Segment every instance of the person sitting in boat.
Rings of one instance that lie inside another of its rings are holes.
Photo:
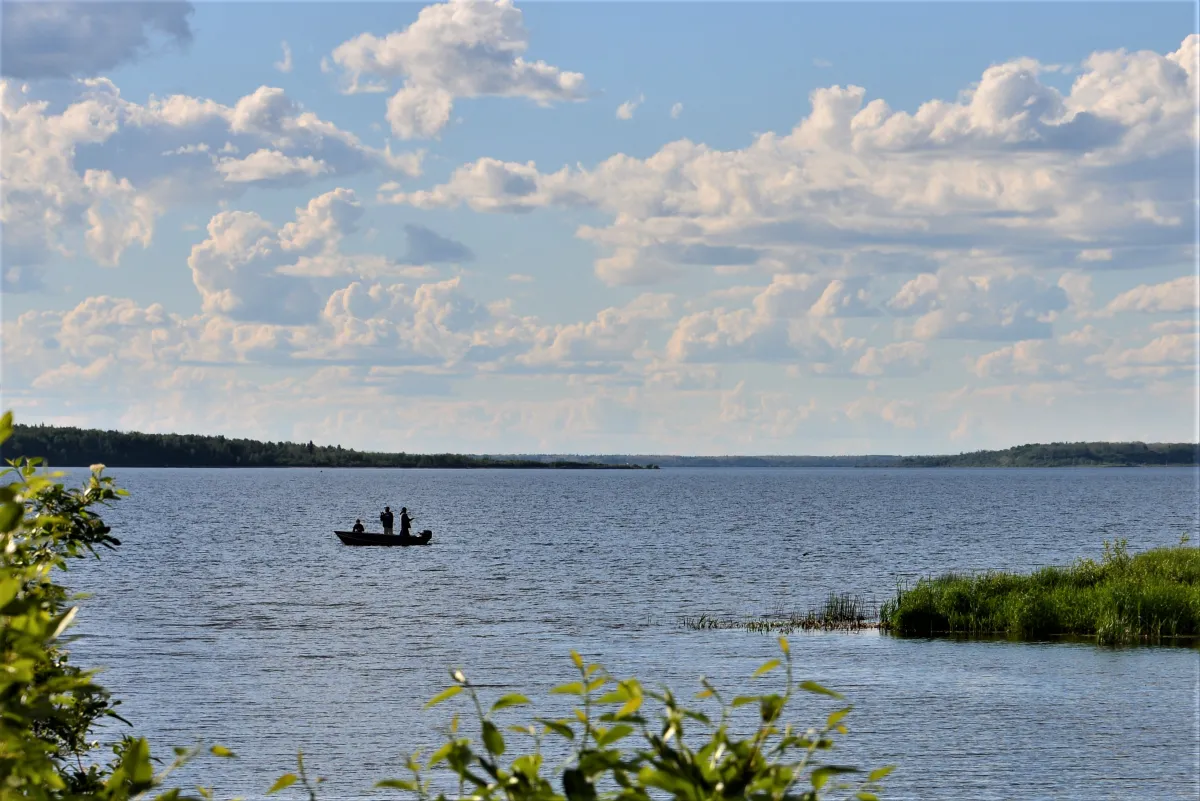
[[[385,510],[380,514],[380,520],[383,527],[384,533],[389,535],[393,533],[394,514],[390,510],[390,506],[385,506]]]
[[[401,508],[401,536],[410,536],[411,532],[411,524],[412,518],[408,515],[406,506]]]
[[[365,529],[360,519],[356,519],[356,521],[352,529],[352,532],[358,534],[364,533]]]

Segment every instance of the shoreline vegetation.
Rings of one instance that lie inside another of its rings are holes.
[[[603,454],[435,454],[370,452],[312,443],[275,442],[207,435],[156,434],[42,425],[16,425],[0,456],[10,459],[13,454],[39,456],[53,467],[85,466],[100,463],[115,467],[347,467],[506,469],[656,469],[663,467],[817,467],[870,468],[999,467],[1111,467],[1200,465],[1200,443],[1125,443],[1107,442],[1028,444],[1000,450],[947,455],[913,456],[883,455],[817,456],[703,456]]]
[[[681,617],[683,627],[695,630],[739,630],[786,635],[796,631],[852,631],[877,630],[901,636],[952,638],[1001,638],[1024,641],[1093,639],[1104,645],[1200,643],[1200,549],[1189,545],[1186,534],[1178,545],[1129,554],[1125,540],[1104,543],[1102,560],[1080,559],[1068,567],[1044,567],[1028,575],[993,571],[972,575],[950,573],[918,580],[915,585],[899,587],[895,596],[875,609],[860,596],[832,592],[822,607],[803,612],[744,618],[701,615]]]
[[[1025,576],[995,571],[977,575],[950,574],[920,580],[913,586],[899,588],[894,599],[880,606],[880,626],[898,634],[921,636],[998,635],[1028,640],[1065,636],[1094,637],[1102,644],[1154,643],[1200,637],[1200,549],[1188,545],[1186,534],[1177,546],[1157,548],[1130,555],[1124,539],[1105,543],[1102,560],[1080,559],[1068,567],[1045,567]]]
[[[551,469],[626,470],[658,469],[655,464],[605,463],[570,459],[540,460],[445,453],[431,454],[366,452],[334,446],[228,438],[221,436],[138,433],[37,425],[13,425],[13,434],[0,453],[4,459],[30,455],[40,458],[50,467],[84,467],[95,464],[117,467],[179,468],[196,467],[444,468],[465,469]]]

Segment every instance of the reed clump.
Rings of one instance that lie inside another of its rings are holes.
[[[1130,555],[1125,540],[1105,543],[1101,560],[1081,559],[1068,567],[1046,567],[1026,576],[993,571],[977,575],[950,574],[920,580],[913,586],[899,588],[895,597],[880,607],[880,628],[899,634],[928,636],[949,635],[1002,635],[1018,639],[1047,639],[1059,636],[1094,636],[1101,644],[1153,643],[1200,636],[1200,549],[1188,545],[1186,535],[1178,546],[1158,548]]]
[[[798,631],[851,631],[878,628],[878,616],[873,606],[861,596],[847,593],[830,593],[823,606],[803,612],[790,612],[761,617],[685,616],[680,620],[685,628],[697,630],[727,630],[732,629],[766,633],[786,634]]]

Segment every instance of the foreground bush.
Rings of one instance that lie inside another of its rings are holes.
[[[493,713],[529,703],[523,695],[505,695],[487,708],[461,670],[452,672],[454,684],[430,702],[431,706],[464,692],[471,700],[479,730],[478,742],[460,733],[457,715],[450,723],[448,741],[422,763],[416,754],[406,764],[412,778],[385,780],[375,786],[422,798],[503,799],[510,801],[592,801],[600,798],[645,801],[666,796],[684,801],[748,799],[774,801],[826,798],[836,792],[869,801],[890,767],[846,781],[859,771],[820,760],[845,730],[848,705],[831,713],[820,726],[799,729],[785,722],[785,713],[801,692],[841,699],[840,695],[810,682],[795,682],[786,639],[779,640],[785,658],[762,665],[755,677],[782,670],[786,677],[778,691],[726,700],[706,681],[699,697],[717,704],[716,719],[681,704],[670,691],[648,691],[635,679],[619,680],[572,653],[579,679],[553,692],[578,698],[572,719],[535,719],[527,725],[505,729],[529,737],[532,747],[512,755]],[[166,801],[213,798],[210,790],[198,787],[194,794],[166,788],[171,771],[202,753],[199,749],[176,749],[173,762],[161,769],[145,739],[129,736],[101,745],[96,726],[105,719],[121,721],[115,701],[90,672],[70,664],[65,634],[76,612],[75,599],[55,579],[71,560],[120,545],[96,510],[123,495],[97,464],[82,489],[68,489],[39,472],[37,461],[13,461],[0,485],[0,799],[123,801],[150,796]],[[279,777],[268,794],[299,784],[314,799],[322,780],[308,776],[300,759],[298,772]],[[545,770],[542,744],[547,737],[561,738],[569,753],[563,764]],[[0,443],[11,432],[11,413],[0,419]],[[662,706],[657,715],[643,714],[647,699]],[[207,753],[232,759],[230,751],[214,745]],[[751,721],[735,719],[736,709],[754,713]],[[698,730],[702,736],[697,747],[686,742]]]
[[[1185,536],[1178,547],[1159,548],[1130,556],[1124,540],[1106,544],[1101,562],[1083,558],[1068,568],[1047,567],[1025,576],[992,571],[975,577],[952,574],[920,580],[914,587],[899,589],[895,598],[881,606],[881,626],[901,634],[922,635],[966,634],[973,635],[997,634],[1029,639],[1066,635],[1096,636],[1101,643],[1160,642],[1171,638],[1200,637],[1200,549],[1187,546]]]

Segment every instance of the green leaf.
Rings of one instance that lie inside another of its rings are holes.
[[[789,643],[786,637],[780,635],[779,640],[779,644],[782,651],[785,655],[790,655],[790,650]]]
[[[572,682],[566,684],[560,685],[549,692],[552,694],[565,694],[582,695],[586,692],[583,684],[579,682]]]
[[[819,790],[827,783],[829,779],[836,775],[859,772],[857,768],[845,766],[830,765],[820,767],[814,770],[810,776],[810,780],[815,790]]]
[[[828,716],[826,726],[830,729],[835,728],[839,722],[847,716],[853,707],[847,707],[832,713]]]
[[[622,724],[618,724],[600,736],[596,738],[597,747],[603,748],[629,735],[634,731],[633,727]]]
[[[758,696],[738,696],[733,699],[731,706],[735,708],[749,704],[758,702],[761,698]]]
[[[627,701],[632,697],[628,689],[624,687],[620,687],[607,693],[595,700],[595,703],[602,704],[606,704],[623,703]]]
[[[868,781],[872,782],[876,782],[882,779],[894,771],[896,767],[895,765],[889,765],[875,770],[869,773],[868,777]]]
[[[634,696],[627,701],[616,714],[619,719],[635,713],[639,709],[643,702],[643,696]]]
[[[273,794],[294,784],[299,779],[296,775],[291,773],[287,773],[279,777],[267,792],[268,795]]]
[[[752,678],[757,678],[779,667],[781,663],[779,659],[773,659],[764,664],[760,667],[752,674]]]
[[[8,532],[14,530],[23,516],[24,506],[21,504],[11,502],[7,502],[0,506],[0,532]]]
[[[543,724],[548,730],[552,731],[569,740],[573,740],[575,736],[574,731],[568,726],[564,722],[540,718],[535,718],[536,722]]]
[[[482,723],[482,736],[485,746],[491,754],[500,755],[504,753],[505,749],[505,744],[502,735],[494,724],[491,721],[485,720]]]
[[[584,661],[579,653],[572,649],[570,653],[571,658],[576,667],[583,670],[584,665]]]
[[[415,793],[418,789],[417,783],[413,780],[391,779],[377,781],[373,786],[375,788],[385,788],[405,790]]]
[[[854,797],[859,801],[879,801],[879,797],[873,793],[865,791],[859,791]]]
[[[800,688],[813,693],[820,694],[839,699],[844,699],[844,696],[834,691],[830,690],[815,682],[811,681],[804,681],[799,684]]]
[[[430,757],[426,765],[426,769],[428,770],[435,766],[445,759],[453,751],[455,744],[452,742],[447,742],[434,752]]]
[[[530,703],[529,699],[522,695],[518,694],[508,694],[497,700],[492,706],[491,711],[495,711],[512,706],[525,705]]]
[[[423,706],[426,710],[460,693],[462,689],[462,685],[455,685],[448,688],[435,696]]]
[[[218,744],[211,747],[210,752],[217,757],[228,758],[232,758],[236,755],[231,750]]]

